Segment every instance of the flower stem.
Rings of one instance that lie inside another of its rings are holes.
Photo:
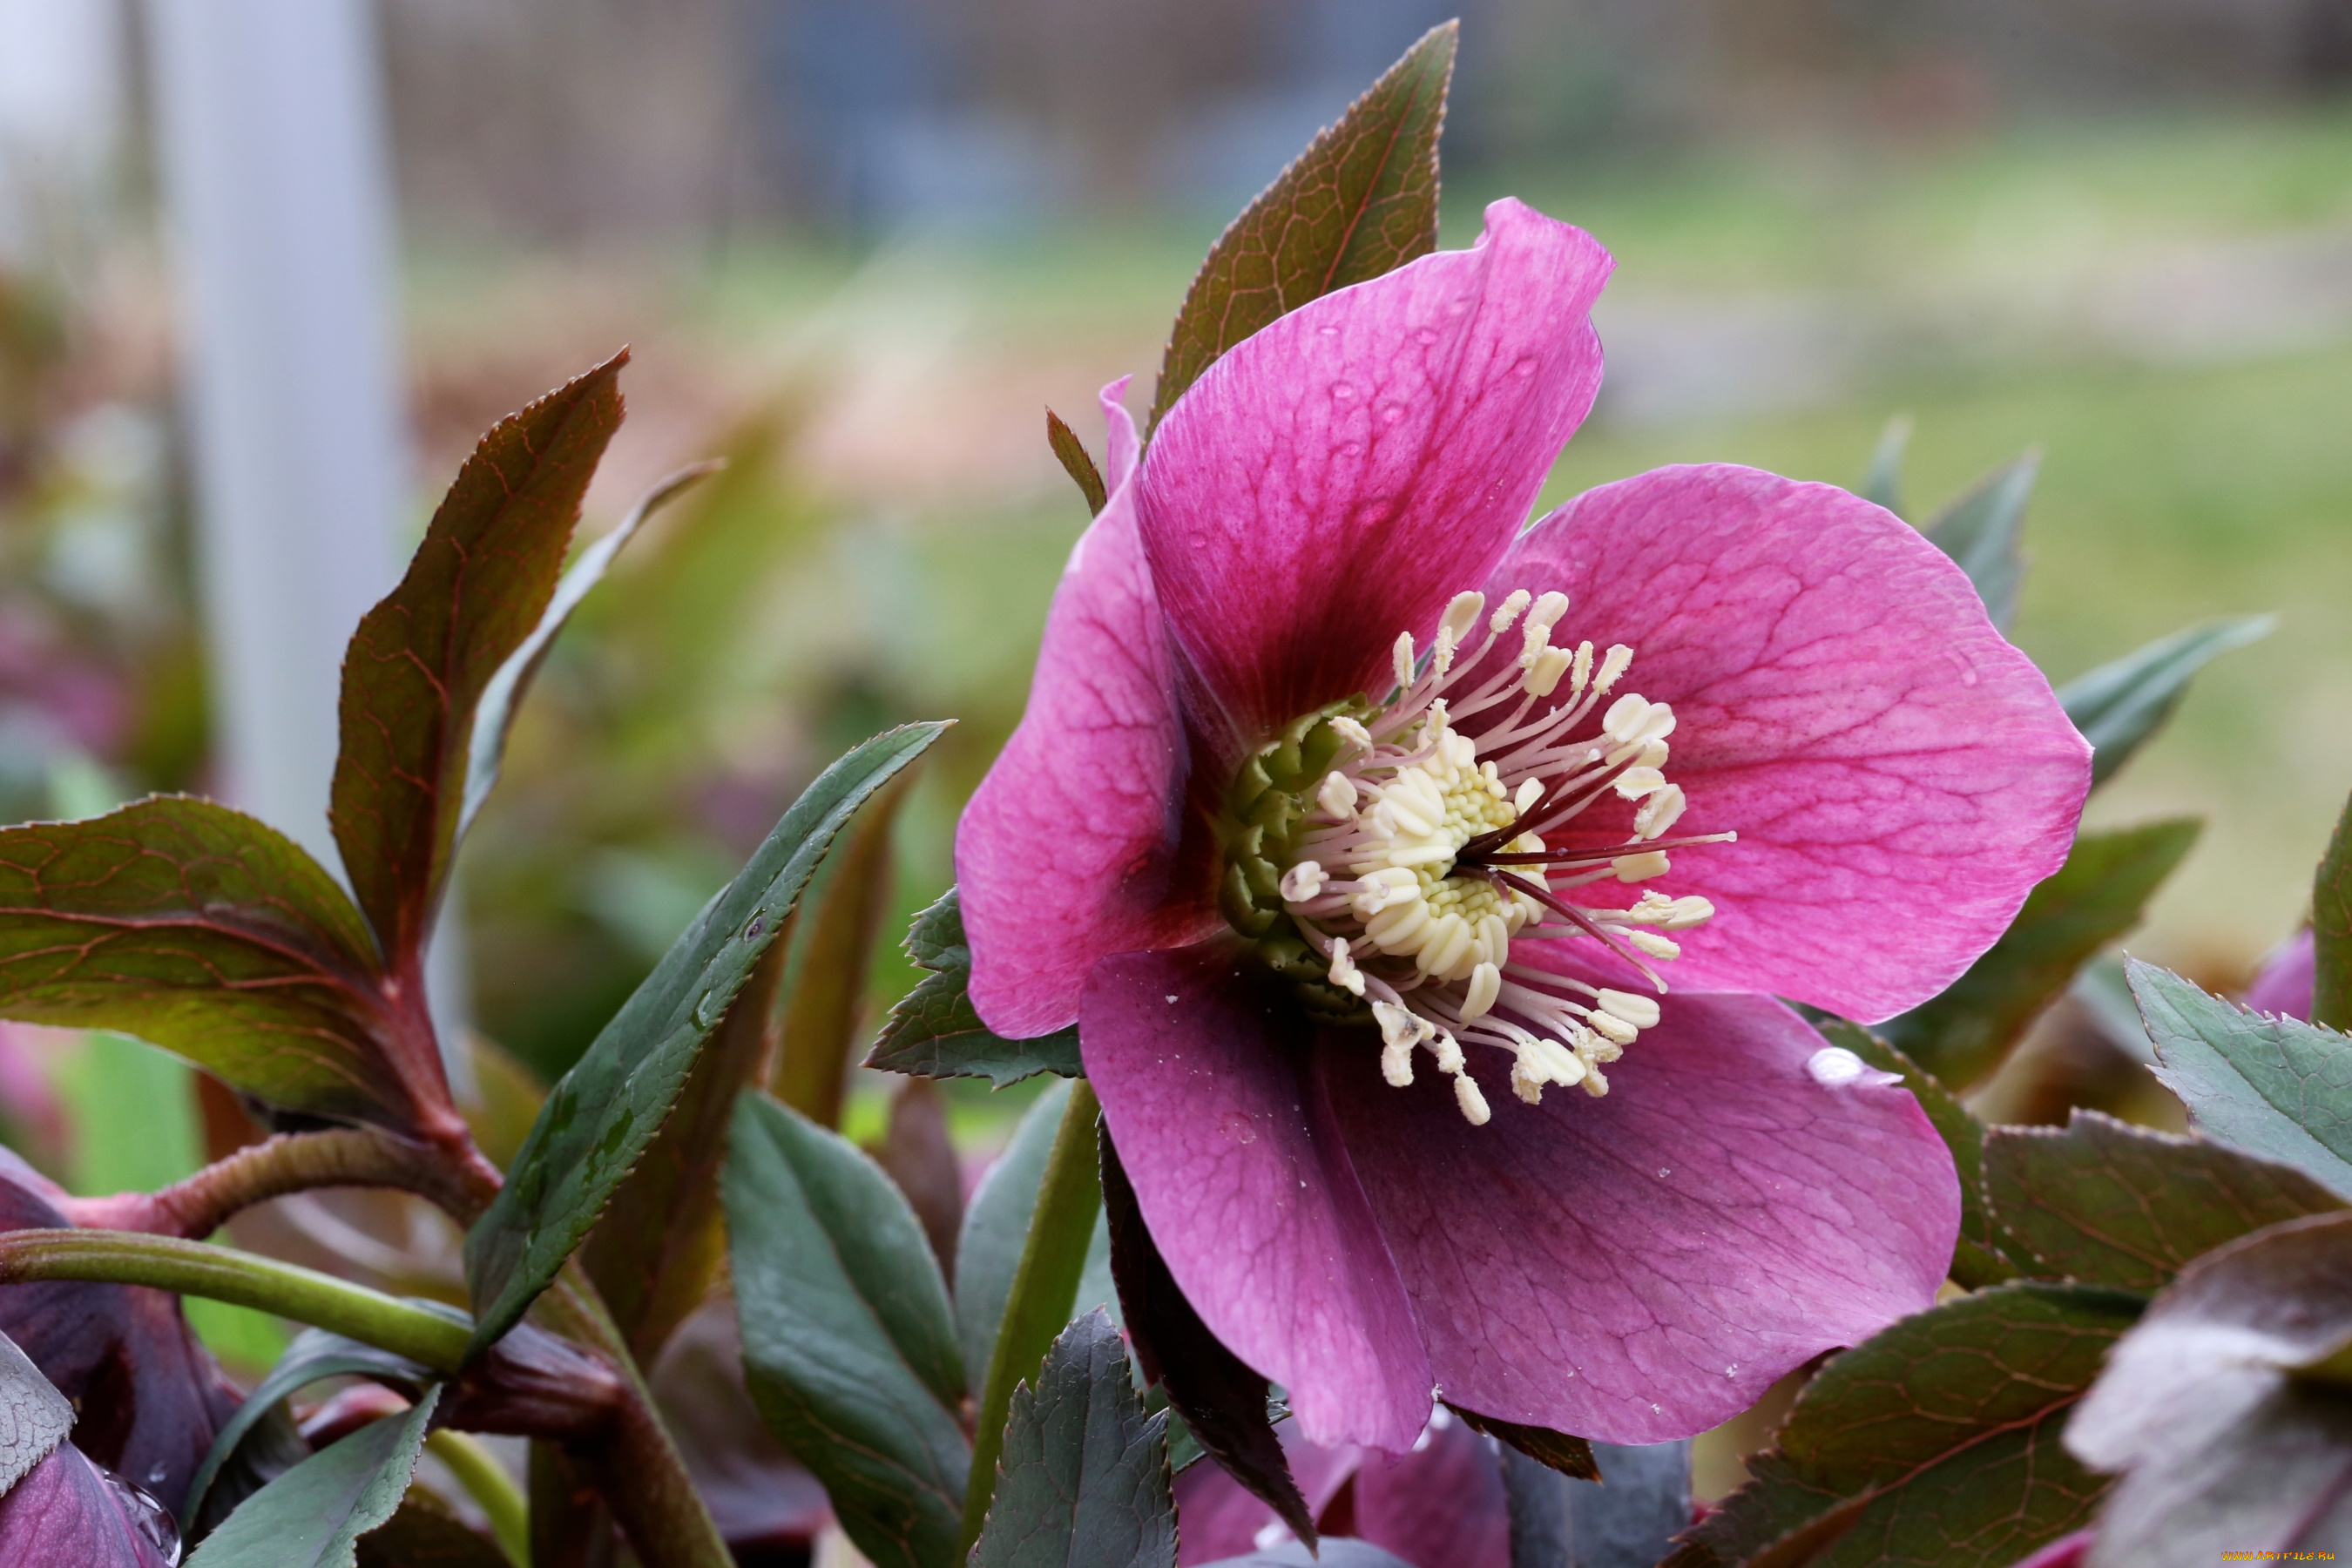
[[[621,1373],[622,1397],[611,1425],[594,1442],[566,1448],[570,1456],[595,1488],[646,1568],[734,1568],[734,1559],[655,1408],[652,1396],[621,1332],[575,1257],[539,1304],[546,1325],[604,1354]]]
[[[0,1235],[0,1283],[62,1279],[131,1284],[212,1299],[285,1317],[370,1343],[441,1371],[453,1373],[462,1365],[471,1324],[378,1291],[295,1265],[182,1238],[96,1229],[24,1230]]]
[[[448,1469],[467,1493],[485,1510],[495,1542],[515,1568],[530,1568],[529,1509],[525,1493],[488,1448],[476,1437],[446,1427],[430,1433],[425,1446]]]
[[[374,1185],[420,1194],[464,1225],[479,1214],[498,1190],[497,1173],[477,1155],[468,1163],[378,1128],[348,1128],[275,1136],[242,1149],[155,1193],[132,1192],[62,1201],[58,1207],[79,1226],[203,1239],[240,1211],[268,1199],[323,1187]]]
[[[991,1503],[1012,1394],[1019,1382],[1034,1376],[1055,1338],[1069,1321],[1101,1202],[1097,1139],[1098,1100],[1088,1080],[1076,1079],[1049,1156],[1045,1177],[995,1341],[980,1405],[958,1559],[967,1555],[978,1539]]]

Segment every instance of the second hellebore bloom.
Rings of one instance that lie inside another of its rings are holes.
[[[1109,388],[1111,497],[1065,571],[1023,723],[965,814],[956,847],[975,1005],[998,1034],[1027,1037],[1071,1024],[1152,1237],[1205,1323],[1252,1367],[1286,1386],[1306,1438],[1406,1449],[1441,1397],[1486,1415],[1623,1443],[1685,1436],[1741,1410],[1788,1369],[1931,1303],[1957,1235],[1959,1196],[1949,1157],[1910,1096],[1823,1042],[1773,994],[1874,1021],[1927,999],[1967,969],[2067,852],[2090,761],[2038,671],[1995,632],[1965,575],[1900,520],[1842,490],[1727,465],[1663,469],[1590,492],[1519,532],[1546,474],[1598,391],[1601,353],[1588,315],[1611,263],[1590,236],[1506,200],[1472,250],[1440,253],[1295,310],[1222,357],[1167,415],[1146,459]]]

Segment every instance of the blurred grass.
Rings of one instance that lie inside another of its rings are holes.
[[[1727,460],[1851,485],[1891,413],[1916,416],[1906,494],[1918,514],[2029,445],[2047,454],[2026,537],[2032,562],[2016,637],[2057,681],[2198,619],[2277,609],[2279,633],[2205,673],[2174,725],[2094,803],[2101,822],[2200,811],[2212,826],[2135,947],[2219,982],[2243,969],[2301,918],[2310,867],[2352,775],[2352,310],[2315,319],[2307,334],[2194,348],[2071,331],[2115,279],[2193,251],[2231,267],[2234,244],[2352,233],[2352,110],[2020,126],[1963,142],[1745,147],[1475,173],[1451,182],[1445,243],[1468,243],[1486,201],[1507,191],[1594,232],[1619,260],[1600,319],[1616,383],[1554,472],[1546,501],[1667,461]],[[533,700],[550,705],[616,635],[620,667],[653,668],[671,626],[697,624],[723,653],[724,690],[696,711],[660,714],[669,768],[690,752],[734,778],[770,817],[828,755],[899,718],[957,717],[899,825],[898,889],[875,971],[875,1011],[914,981],[897,946],[907,919],[950,880],[954,814],[1019,715],[1045,605],[1085,510],[1045,449],[1041,413],[1050,402],[1099,450],[1094,389],[1131,372],[1130,406],[1145,403],[1169,321],[1220,220],[1125,212],[992,241],[911,238],[863,256],[763,236],[634,270],[629,288],[592,287],[584,258],[437,258],[413,273],[426,348],[543,335],[539,358],[559,367],[616,334],[641,346],[634,400],[642,477],[736,442],[755,410],[787,396],[794,418],[702,575],[719,583],[772,531],[755,593],[730,586],[740,626],[665,589],[635,631],[619,602],[664,578],[623,572]],[[678,879],[679,909],[717,883],[731,828],[676,827],[698,795],[672,779],[632,806],[610,806],[602,746],[627,754],[646,725],[599,709],[632,689],[625,678],[574,702],[572,719],[516,739],[520,772],[566,775],[623,848],[681,830],[695,843],[652,845]],[[523,1038],[539,980],[528,941],[499,947],[495,882],[481,877],[473,902],[499,1003],[484,1010],[494,1032],[554,1071],[649,958],[650,931],[605,946],[540,1038]],[[1794,301],[1830,341],[1786,340],[1782,363],[1722,363],[1763,389],[1731,409],[1625,402],[1663,327],[1706,369],[1711,322]],[[577,942],[585,843],[544,832],[541,920],[568,899]],[[539,808],[520,784],[485,823],[475,856]],[[553,278],[537,315],[512,308]],[[641,479],[615,479],[609,511]],[[1780,373],[1811,390],[1775,396]]]

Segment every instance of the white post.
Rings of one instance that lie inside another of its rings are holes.
[[[406,454],[393,329],[395,307],[393,206],[373,18],[366,0],[148,0],[161,163],[182,285],[185,385],[194,447],[203,578],[225,794],[339,867],[326,817],[338,731],[337,700],[343,647],[362,616],[397,579],[394,541],[406,486]]]

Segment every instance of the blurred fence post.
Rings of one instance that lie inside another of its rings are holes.
[[[393,205],[374,16],[368,0],[147,0],[160,164],[181,288],[184,394],[196,473],[200,550],[221,783],[227,795],[339,868],[326,816],[337,735],[337,699],[343,646],[362,616],[396,580],[395,540],[408,470],[394,330],[396,303]]]

